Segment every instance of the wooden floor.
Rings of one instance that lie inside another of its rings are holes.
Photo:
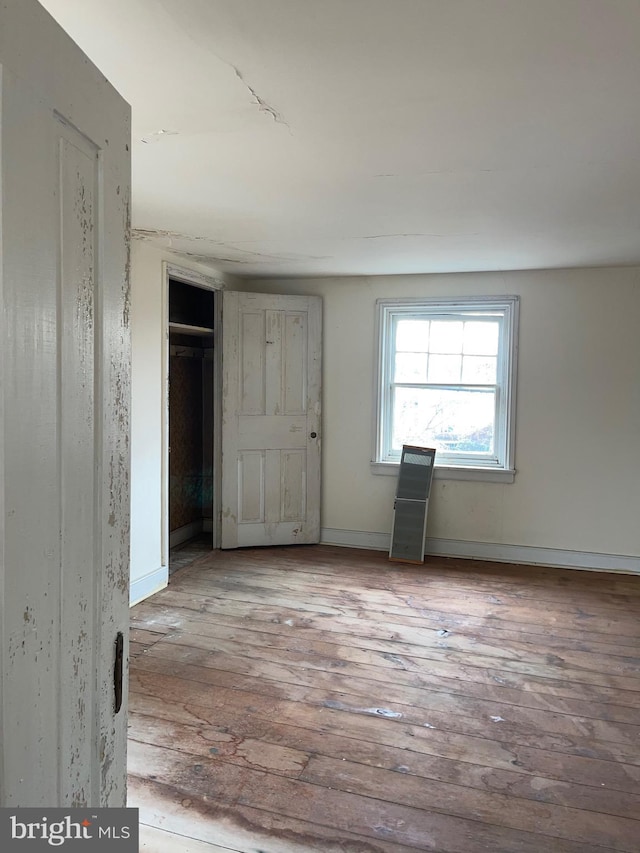
[[[140,850],[182,853],[224,851],[287,853],[347,851],[351,853],[593,853],[604,850],[640,852],[640,577],[431,558],[421,567],[389,563],[385,554],[317,546],[213,552],[174,574],[169,588],[132,609],[129,760],[131,805],[140,807],[144,841]]]

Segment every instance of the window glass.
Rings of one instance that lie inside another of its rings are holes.
[[[430,388],[422,389],[401,388],[395,388],[393,449],[400,453],[403,444],[434,447],[441,452],[480,453],[488,454],[493,453],[495,396],[495,391],[456,391]]]

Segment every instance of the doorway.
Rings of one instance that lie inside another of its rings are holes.
[[[216,414],[217,340],[218,294],[213,283],[188,281],[168,270],[167,281],[167,390],[165,458],[165,551],[169,573],[218,546],[217,520],[218,491],[216,487],[218,431]]]

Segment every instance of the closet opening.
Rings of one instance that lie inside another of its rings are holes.
[[[216,442],[214,408],[217,291],[168,277],[168,493],[167,497],[169,562],[169,574],[217,546],[216,526],[215,449]]]

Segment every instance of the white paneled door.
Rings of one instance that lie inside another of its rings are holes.
[[[0,5],[1,302],[0,327],[0,720],[0,806],[122,806],[126,795],[126,677],[128,606],[129,504],[129,300],[128,279],[129,185],[129,107],[35,0],[4,0]]]
[[[320,297],[253,294],[225,291],[223,295],[223,350],[222,511],[222,548],[319,542],[320,529],[321,332],[322,303]]]

